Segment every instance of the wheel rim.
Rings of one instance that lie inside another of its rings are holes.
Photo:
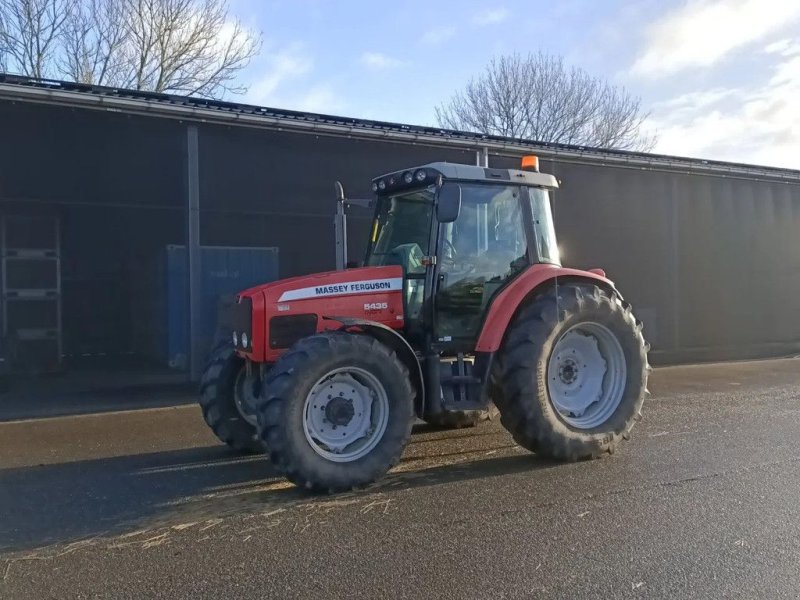
[[[372,451],[384,435],[388,423],[389,409],[388,396],[383,386],[375,376],[361,368],[348,367],[332,370],[317,381],[306,398],[303,410],[303,426],[306,439],[316,453],[333,462],[350,462],[360,459]]]
[[[552,403],[565,422],[578,429],[592,429],[602,425],[614,414],[623,397],[626,380],[626,364],[624,352],[618,339],[606,326],[592,321],[573,326],[561,336],[553,349],[548,365],[548,391]]]
[[[249,424],[254,427],[257,427],[256,405],[260,383],[257,377],[253,374],[248,375],[246,367],[242,366],[238,373],[234,382],[233,396],[235,405],[240,416]]]

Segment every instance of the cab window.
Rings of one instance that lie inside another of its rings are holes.
[[[519,186],[462,184],[462,208],[456,222],[440,226],[441,251],[439,289],[437,295],[437,335],[441,338],[472,338],[476,336],[485,310],[497,290],[528,266],[527,249]]]

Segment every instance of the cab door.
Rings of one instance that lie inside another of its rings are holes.
[[[461,210],[453,223],[440,224],[438,244],[439,254],[434,302],[434,334],[438,341],[471,348],[477,337],[486,310],[497,291],[524,270],[530,263],[526,233],[526,221],[521,187],[513,185],[462,183]]]

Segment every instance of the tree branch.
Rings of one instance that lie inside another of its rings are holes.
[[[623,149],[650,150],[655,143],[655,137],[642,134],[642,126],[648,115],[642,112],[640,99],[632,96],[623,88],[618,88],[578,68],[567,68],[561,58],[538,53],[524,56],[517,54],[492,59],[483,73],[468,83],[462,91],[456,92],[449,101],[435,108],[436,120],[443,127],[540,141]]]

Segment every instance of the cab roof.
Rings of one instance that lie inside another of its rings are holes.
[[[419,166],[385,174],[372,180],[373,190],[380,194],[394,192],[400,189],[434,183],[440,175],[445,180],[499,183],[507,182],[521,185],[537,187],[558,188],[558,182],[553,175],[530,171],[525,171],[513,169],[499,169],[445,162],[434,162]],[[411,183],[406,182],[404,178],[409,172],[413,179]],[[425,172],[425,177],[421,179],[417,178],[418,172]],[[379,187],[382,181],[384,188]]]

